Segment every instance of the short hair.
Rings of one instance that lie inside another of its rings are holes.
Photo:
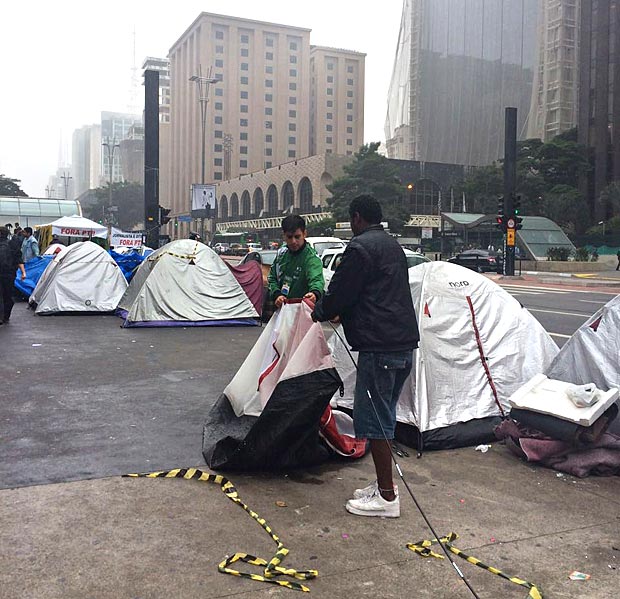
[[[34,230],[30,227],[26,227],[23,229],[28,235],[32,235],[33,231]]]
[[[306,230],[306,225],[305,221],[302,216],[296,215],[287,215],[282,221],[282,232],[292,234],[300,228],[302,232]]]
[[[372,196],[365,193],[354,198],[349,205],[349,214],[351,219],[355,213],[358,213],[363,220],[370,224],[377,224],[381,223],[383,216],[381,207],[377,200]]]
[[[0,239],[4,239],[8,238],[9,229],[5,226],[0,226]]]

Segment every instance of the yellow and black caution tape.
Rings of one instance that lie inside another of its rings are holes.
[[[161,259],[165,255],[169,255],[183,259],[186,259],[192,261],[196,259],[198,250],[198,243],[200,242],[195,242],[195,246],[193,252],[190,254],[185,255],[177,254],[167,250],[165,252],[161,252],[156,255],[152,255],[146,258],[149,261],[157,261]]]
[[[277,576],[286,576],[301,580],[308,580],[318,577],[318,570],[309,570],[301,571],[282,567],[281,563],[290,551],[285,547],[278,536],[266,522],[265,520],[252,510],[241,500],[235,487],[228,479],[220,475],[209,474],[195,468],[184,468],[148,473],[123,475],[127,477],[167,478],[182,478],[187,480],[191,479],[218,484],[225,495],[232,501],[244,509],[270,536],[277,545],[277,550],[274,556],[268,561],[250,554],[238,552],[222,561],[218,566],[219,572],[263,582],[274,584],[295,590],[309,592],[309,588],[299,582],[284,580],[277,580]],[[237,561],[245,562],[252,565],[263,567],[263,575],[242,572],[229,567]]]
[[[529,589],[529,593],[528,597],[532,599],[543,599],[542,593],[537,586],[520,578],[507,575],[498,569],[487,565],[476,558],[468,555],[451,544],[459,536],[452,531],[449,535],[442,537],[440,540],[444,547],[454,554],[464,559],[468,562],[499,576],[504,579],[521,586]],[[431,546],[439,542],[437,539],[425,540],[415,543],[406,544],[408,548],[423,557],[432,557],[444,559],[444,556],[431,550]]]

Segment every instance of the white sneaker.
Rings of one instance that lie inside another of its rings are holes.
[[[378,482],[375,480],[364,488],[356,489],[353,494],[353,499],[360,499],[364,497],[369,496],[375,493],[378,489]],[[398,489],[397,485],[394,485],[394,492],[397,497],[398,495]]]
[[[388,501],[383,498],[377,490],[372,495],[366,496],[359,499],[352,499],[347,502],[345,507],[348,512],[356,515],[365,516],[370,516],[396,518],[400,517],[400,505],[398,496],[392,501]]]

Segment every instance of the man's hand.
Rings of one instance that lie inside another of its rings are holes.
[[[303,297],[304,299],[308,299],[310,301],[314,304],[315,304],[317,300],[316,295],[312,292],[307,292]]]
[[[275,300],[275,305],[276,309],[279,309],[285,303],[285,299],[286,299],[284,295],[279,295]]]
[[[21,279],[22,281],[26,279],[26,274],[24,273],[21,274]]]
[[[331,318],[329,322],[335,325],[340,324],[341,322],[340,316],[335,316],[332,320]]]

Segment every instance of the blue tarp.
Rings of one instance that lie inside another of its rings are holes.
[[[49,255],[44,256],[39,256],[32,259],[25,264],[26,275],[26,279],[22,281],[19,269],[17,271],[15,281],[15,285],[16,289],[27,297],[31,295],[36,285],[44,270],[54,257],[55,256]]]
[[[132,252],[127,254],[120,254],[112,250],[108,251],[112,257],[119,266],[127,281],[130,282],[135,272],[135,270],[142,262],[146,258],[136,252]]]

